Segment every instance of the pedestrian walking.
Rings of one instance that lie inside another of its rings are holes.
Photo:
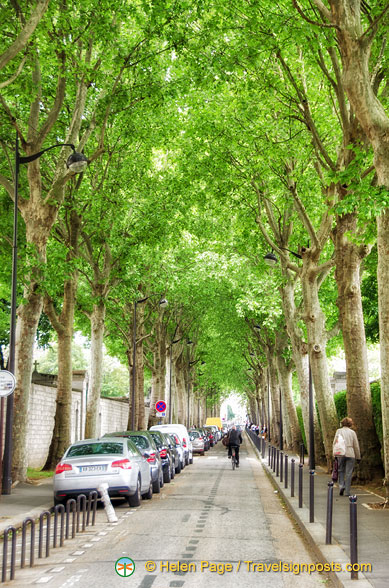
[[[361,459],[358,439],[354,430],[352,430],[353,422],[351,418],[345,417],[341,422],[341,428],[337,429],[333,444],[333,450],[334,456],[338,461],[338,468],[339,494],[342,495],[350,496],[350,488],[355,462],[359,463]]]

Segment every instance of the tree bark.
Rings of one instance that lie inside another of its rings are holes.
[[[106,308],[104,302],[94,303],[91,319],[91,372],[87,403],[86,414],[85,438],[95,438],[101,433],[98,430],[98,419],[102,379],[103,342],[105,321]]]
[[[377,476],[382,476],[383,471],[380,453],[380,447],[373,420],[372,405],[369,378],[364,324],[360,284],[361,263],[369,251],[369,247],[359,246],[348,239],[347,234],[354,234],[356,230],[356,215],[351,214],[338,217],[335,238],[336,269],[335,274],[338,290],[338,304],[342,330],[347,370],[347,412],[354,422],[358,436],[361,452],[364,458],[357,470],[357,476],[360,481],[370,480]]]

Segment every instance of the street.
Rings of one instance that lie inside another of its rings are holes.
[[[65,548],[52,550],[49,560],[37,560],[38,565],[30,570],[17,570],[15,585],[46,584],[52,587],[70,588],[74,586],[101,588],[111,585],[126,585],[139,588],[196,587],[201,583],[211,587],[253,586],[281,587],[296,586],[303,581],[306,587],[320,586],[326,578],[323,574],[302,572],[300,577],[291,572],[265,571],[270,568],[276,571],[280,563],[312,563],[312,558],[295,529],[253,451],[246,436],[241,451],[240,469],[233,471],[221,442],[203,457],[195,457],[193,465],[188,467],[150,501],[143,500],[140,508],[131,509],[124,503],[113,504],[120,521],[116,524],[108,524],[103,510],[99,509],[96,525],[66,544]],[[115,571],[115,562],[122,557],[132,558],[136,570],[125,578],[120,577]]]

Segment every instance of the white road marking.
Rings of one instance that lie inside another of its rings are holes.
[[[53,577],[54,576],[42,576],[42,577],[38,579],[35,583],[36,584],[44,583],[48,583]]]
[[[53,569],[49,570],[49,573],[58,573],[65,569],[65,566],[60,566],[62,567],[51,568]]]

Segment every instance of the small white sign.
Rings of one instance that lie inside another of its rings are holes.
[[[162,411],[164,412],[157,412],[156,414],[158,418],[161,418],[166,417],[166,411]]]
[[[13,393],[16,386],[16,380],[13,374],[6,370],[0,370],[0,397],[5,397]]]

